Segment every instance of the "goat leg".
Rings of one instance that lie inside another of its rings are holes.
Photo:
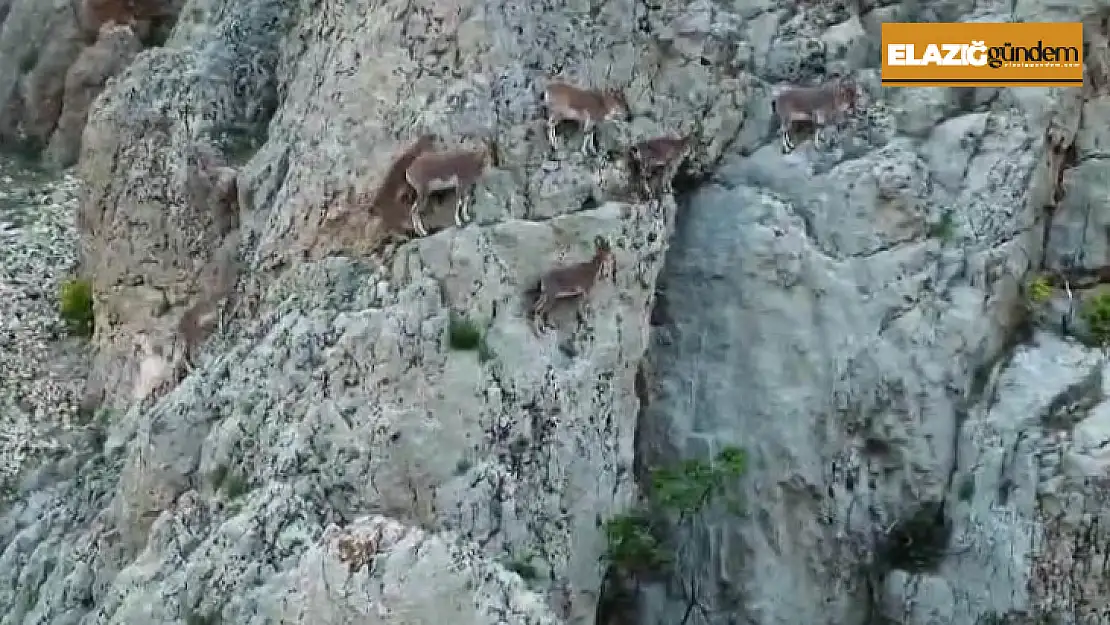
[[[547,137],[552,149],[559,150],[557,134],[557,128],[560,121],[558,117],[551,115],[547,121]]]
[[[575,307],[576,325],[580,327],[587,323],[588,316],[588,303],[585,296],[578,298]]]
[[[455,225],[460,228],[464,227],[466,223],[466,215],[468,194],[462,190],[458,190],[455,208],[454,217]]]
[[[532,308],[532,313],[533,331],[538,337],[540,333],[540,320],[546,325],[547,307],[549,299],[547,293],[541,289]]]
[[[548,324],[546,311],[534,311],[532,317],[532,330],[534,335],[538,337],[542,336],[544,333]]]
[[[417,235],[421,237],[427,236],[427,231],[423,223],[419,213],[422,203],[423,196],[419,194],[416,200],[415,200],[410,209],[410,217],[413,228]]]
[[[592,147],[595,139],[595,125],[592,119],[588,118],[583,123],[582,132],[584,136],[581,152],[585,156],[590,156]]]
[[[463,217],[466,223],[471,223],[474,219],[473,209],[474,195],[474,187],[472,186],[466,191],[464,204]]]

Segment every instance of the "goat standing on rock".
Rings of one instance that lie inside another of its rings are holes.
[[[409,208],[414,193],[407,181],[407,171],[418,156],[431,150],[435,140],[432,134],[421,134],[394,159],[370,201],[370,211],[381,217],[389,231],[393,233],[404,233],[411,223]]]
[[[462,227],[471,219],[468,214],[469,206],[473,198],[473,188],[484,172],[487,164],[494,152],[493,146],[488,143],[480,150],[460,150],[445,152],[423,152],[416,156],[406,170],[405,179],[415,192],[416,197],[410,209],[410,216],[413,228],[419,236],[427,236],[427,231],[420,216],[420,212],[432,193],[454,189],[457,197],[454,217],[456,226]]]
[[[858,97],[858,90],[854,82],[838,77],[818,87],[788,87],[776,96],[772,103],[773,112],[777,115],[780,124],[782,148],[784,154],[791,151],[796,147],[790,136],[791,127],[794,122],[801,121],[813,122],[814,128],[813,142],[815,147],[819,147],[822,128],[835,118],[840,118],[846,113],[855,111]]]
[[[603,237],[597,236],[595,240],[596,252],[590,260],[572,265],[551,270],[539,280],[538,295],[533,306],[533,330],[538,337],[543,327],[549,327],[548,316],[557,301],[568,299],[578,299],[580,304],[582,298],[588,296],[606,264],[611,267],[611,274],[615,277],[616,268],[609,243]]]
[[[588,157],[590,148],[594,145],[596,126],[602,121],[631,120],[631,111],[622,93],[617,90],[587,90],[579,88],[562,81],[553,80],[547,83],[544,96],[547,113],[547,136],[552,147],[558,150],[557,127],[562,121],[574,121],[581,124],[584,137],[581,152]]]
[[[664,136],[642,141],[629,148],[629,153],[636,175],[640,182],[646,198],[650,200],[657,199],[660,194],[672,192],[671,184],[675,173],[672,169],[677,166],[691,154],[693,137],[674,138]],[[651,180],[657,176],[661,183],[656,190],[652,188]]]

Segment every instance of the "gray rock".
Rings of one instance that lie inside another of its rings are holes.
[[[78,259],[98,298],[91,389],[104,402],[93,423],[51,428],[55,395],[41,394],[0,421],[38,446],[13,445],[2,470],[13,491],[0,519],[0,623],[441,623],[860,624],[875,620],[950,625],[1058,617],[1066,624],[1107,621],[1100,557],[1106,505],[1107,376],[1102,354],[1057,333],[1060,306],[1093,296],[1054,288],[1048,302],[1029,301],[1030,273],[1096,270],[1107,262],[1097,233],[1102,113],[1095,93],[1053,89],[883,90],[875,66],[875,24],[840,5],[706,4],[505,5],[215,0],[190,3],[166,48],[141,53],[93,99],[82,137]],[[635,508],[653,469],[744,448],[748,472],[723,490],[742,499],[742,511],[715,500],[657,535],[673,566],[638,579],[632,597],[614,595],[628,571],[607,571],[605,523]],[[430,211],[431,237],[392,243],[365,204],[400,151],[422,133],[436,134],[438,150],[492,137],[500,157],[474,189],[475,223],[456,229],[445,206]],[[768,101],[781,82],[815,82],[831,72],[851,72],[865,91],[868,111],[845,123],[827,149],[806,142],[782,155]],[[597,158],[550,148],[544,138],[540,89],[548,74],[625,92],[637,119],[602,126]],[[598,235],[613,243],[617,271],[579,306],[557,311],[551,334],[533,336],[525,294],[552,265],[586,260]],[[697,140],[672,197],[636,202],[622,147],[634,139],[691,133]],[[885,17],[947,19],[1089,19],[1090,7],[908,2],[874,9]],[[182,319],[195,310],[216,318],[211,336],[201,335],[189,364],[180,352]],[[32,18],[17,1],[0,32],[0,51],[15,50],[9,29]],[[100,72],[117,73],[135,43],[122,37]],[[26,79],[0,62],[0,95]],[[476,345],[461,344],[459,321],[478,330]],[[20,224],[20,249],[29,249],[34,227]],[[12,274],[3,293],[32,292]],[[40,351],[18,352],[18,360],[50,360]]]
[[[103,88],[108,79],[117,74],[130,63],[142,48],[142,44],[129,26],[117,26],[113,23],[105,26],[95,44],[83,49],[66,73],[64,93],[61,110],[45,154],[46,160],[57,167],[67,167],[75,163],[79,152],[81,137],[90,105]]]

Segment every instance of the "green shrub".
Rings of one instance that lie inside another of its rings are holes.
[[[641,512],[635,512],[630,514],[620,515],[607,521],[604,527],[607,543],[607,547],[604,557],[608,563],[627,573],[640,573],[660,570],[669,564],[670,558],[657,534],[656,528],[646,514]]]
[[[471,350],[480,350],[483,343],[483,335],[477,324],[466,318],[461,316],[452,314],[449,323],[449,344],[452,349],[468,351]]]
[[[936,222],[927,225],[927,236],[930,238],[935,238],[945,242],[950,241],[956,234],[956,227],[954,213],[950,210],[944,212]]]
[[[974,497],[975,491],[975,481],[973,475],[965,475],[960,482],[957,491],[957,497],[960,502],[968,502]]]
[[[673,468],[669,467],[655,469],[652,473],[652,496],[663,509],[685,515],[696,513],[711,502],[714,497],[724,494],[730,484],[743,475],[746,467],[746,455],[742,449],[730,447],[723,450],[709,463],[698,460],[688,460]]]
[[[229,500],[234,500],[246,494],[250,490],[249,485],[245,477],[238,473],[231,473],[225,479],[222,485],[222,489],[224,493]]]
[[[267,140],[268,132],[268,125],[264,122],[255,124],[222,126],[212,131],[212,140],[224,153],[229,163],[234,166],[241,166],[250,161]]]
[[[1040,304],[1048,301],[1051,297],[1053,292],[1053,288],[1049,279],[1043,275],[1037,275],[1028,282],[1026,288],[1027,297],[1030,303],[1035,304]]]
[[[504,566],[517,574],[524,580],[529,581],[539,579],[539,571],[536,566],[532,563],[535,558],[534,554],[526,554],[510,561]]]
[[[222,622],[219,613],[204,613],[192,611],[188,611],[186,618],[186,625],[218,625]]]
[[[59,296],[59,314],[66,324],[69,332],[75,336],[88,337],[92,335],[94,326],[93,296],[91,283],[86,280],[73,279],[65,282],[61,285]]]
[[[239,498],[250,490],[249,485],[245,477],[241,474],[232,470],[225,465],[218,465],[209,475],[209,480],[213,489],[219,492],[223,492],[229,501]]]
[[[1091,337],[1096,344],[1103,347],[1110,345],[1110,293],[1103,292],[1083,302],[1079,313],[1082,320],[1087,324]]]
[[[660,467],[651,471],[651,501],[627,514],[617,516],[605,523],[607,546],[605,557],[609,564],[625,574],[634,575],[660,571],[670,564],[672,546],[667,546],[665,537],[673,535],[673,525],[687,520],[727,493],[729,488],[744,474],[746,466],[746,453],[739,448],[729,447],[717,454],[712,461],[687,460],[673,467]],[[740,510],[739,500],[733,498],[726,498],[728,509],[737,514]]]

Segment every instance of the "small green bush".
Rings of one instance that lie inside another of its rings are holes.
[[[607,541],[605,560],[619,571],[634,576],[664,570],[672,560],[671,551],[674,545],[667,545],[664,537],[673,535],[674,525],[689,519],[722,496],[727,495],[730,487],[744,474],[746,467],[746,454],[741,448],[727,447],[717,454],[712,461],[688,460],[672,467],[660,467],[651,471],[651,498],[646,504],[639,506],[629,513],[617,516],[606,522],[604,528]],[[740,501],[734,497],[725,497],[725,502],[732,513],[740,513]]]
[[[186,617],[186,625],[220,625],[221,621],[221,616],[217,613],[210,613],[208,614],[199,612],[189,611]]]
[[[223,482],[222,489],[229,500],[234,500],[246,494],[250,490],[249,485],[245,477],[237,473],[230,473]]]
[[[604,528],[607,541],[607,547],[604,557],[608,563],[625,572],[636,573],[659,571],[669,564],[670,558],[657,534],[656,529],[646,514],[638,513],[615,516],[606,522]]]
[[[724,449],[709,463],[699,460],[687,460],[675,467],[656,468],[652,473],[652,496],[663,509],[686,515],[697,513],[715,497],[724,494],[727,490],[728,486],[744,474],[746,466],[746,453],[738,448],[729,447]]]
[[[1032,278],[1027,284],[1026,291],[1029,302],[1033,304],[1041,304],[1047,301],[1051,298],[1053,292],[1053,288],[1051,283],[1047,277],[1043,275],[1039,275]]]
[[[510,561],[506,564],[506,568],[518,574],[524,581],[530,581],[538,579],[539,575],[539,569],[532,563],[535,558],[534,554],[526,554]]]
[[[954,238],[956,231],[955,217],[952,211],[945,211],[935,223],[928,224],[927,229],[927,236],[930,238],[936,238],[943,242],[947,242]]]
[[[957,491],[957,497],[960,502],[968,502],[974,497],[975,491],[975,481],[973,475],[965,475],[960,482]]]
[[[1091,337],[1097,345],[1104,347],[1110,344],[1110,293],[1104,292],[1084,301],[1079,313],[1082,320],[1087,324]]]
[[[449,324],[449,344],[452,349],[465,351],[476,350],[480,350],[483,343],[483,335],[477,324],[466,318],[458,315],[453,314],[450,319]]]
[[[249,484],[244,476],[224,465],[218,465],[209,475],[209,480],[213,489],[219,492],[222,491],[229,500],[237,499],[249,491]]]
[[[66,324],[69,332],[75,336],[88,337],[92,335],[94,326],[93,296],[91,283],[86,280],[73,279],[65,282],[61,285],[59,296],[59,314]]]

